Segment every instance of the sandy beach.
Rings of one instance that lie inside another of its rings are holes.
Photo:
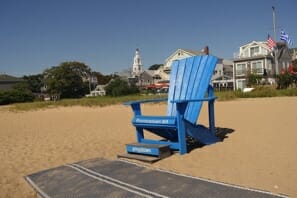
[[[233,130],[223,141],[216,144],[195,149],[184,155],[175,154],[170,157],[148,166],[169,170],[188,175],[196,176],[213,180],[276,193],[297,197],[297,97],[278,97],[274,98],[244,99],[233,101],[220,101],[215,103],[216,113],[216,126]],[[93,158],[103,157],[109,159],[116,159],[117,154],[125,153],[125,144],[135,142],[135,133],[131,123],[132,111],[129,107],[121,105],[105,107],[68,107],[20,112],[9,112],[6,107],[0,107],[0,197],[36,197],[35,193],[29,184],[25,181],[24,176],[32,173],[66,164]],[[166,104],[144,104],[142,113],[150,115],[165,115]],[[204,106],[198,122],[207,125],[207,112]]]

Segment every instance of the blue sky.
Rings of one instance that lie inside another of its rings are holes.
[[[200,50],[208,44],[211,54],[219,57],[232,59],[234,53],[239,51],[239,47],[251,41],[265,41],[269,32],[273,37],[272,6],[276,8],[277,27],[284,29],[294,43],[291,47],[296,47],[297,39],[297,0],[251,0],[247,1],[233,0],[103,0],[0,0],[0,72],[16,76],[30,75],[42,73],[46,68],[59,65],[62,61],[80,61],[90,66],[92,70],[107,74],[124,70],[132,66],[135,48],[140,48],[144,69],[156,63],[163,63],[166,58],[178,48]],[[276,35],[279,41],[279,28]]]

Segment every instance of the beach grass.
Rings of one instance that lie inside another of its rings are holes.
[[[279,90],[272,87],[256,87],[253,91],[249,92],[245,92],[245,93],[239,90],[240,91],[230,91],[216,92],[216,96],[217,96],[219,100],[224,101],[228,100],[232,100],[240,98],[253,98],[272,97],[291,96],[297,96],[297,89],[295,88],[281,89]]]
[[[133,95],[116,97],[106,96],[90,97],[86,97],[78,99],[63,99],[55,101],[39,101],[23,103],[19,103],[13,104],[9,106],[9,109],[13,111],[21,111],[34,110],[48,108],[64,107],[73,106],[81,106],[90,107],[99,106],[101,107],[110,105],[121,104],[128,101],[142,100],[158,98],[165,98],[168,96],[163,94],[164,95]]]
[[[23,111],[40,109],[49,108],[63,107],[72,106],[83,106],[90,107],[99,106],[101,107],[110,105],[121,104],[128,101],[142,100],[160,98],[165,98],[168,96],[165,94],[155,95],[137,94],[136,95],[122,96],[119,97],[103,96],[75,99],[64,99],[56,101],[38,101],[26,103],[19,103],[10,105],[9,109],[13,111]],[[240,91],[224,91],[214,93],[218,97],[218,101],[222,101],[235,100],[241,98],[252,98],[269,97],[292,96],[297,96],[297,89],[293,88],[278,90],[274,88],[266,87],[257,87],[256,89],[250,92],[245,93]]]

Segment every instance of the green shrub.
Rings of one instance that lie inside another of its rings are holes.
[[[277,83],[278,87],[276,88],[281,89],[285,89],[289,87],[293,82],[293,76],[288,72],[287,71],[283,72],[283,73],[276,76]]]
[[[13,103],[28,102],[32,102],[34,100],[34,96],[31,91],[27,90],[12,89],[14,90],[4,91],[0,92],[0,105],[5,105]]]

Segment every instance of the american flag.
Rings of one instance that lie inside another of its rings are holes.
[[[268,36],[267,43],[270,50],[271,50],[276,46],[276,42],[272,39],[270,35],[268,33]]]

